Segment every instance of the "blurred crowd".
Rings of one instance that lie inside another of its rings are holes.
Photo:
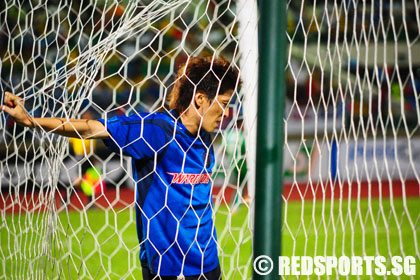
[[[108,53],[95,78],[96,82],[91,96],[87,96],[82,107],[92,111],[93,117],[100,117],[104,111],[109,112],[109,117],[132,110],[145,111],[158,108],[164,103],[163,98],[170,88],[174,78],[174,73],[190,55],[212,55],[214,49],[227,58],[232,58],[236,47],[231,30],[238,28],[234,23],[234,14],[228,10],[232,4],[213,1],[208,6],[203,4],[192,4],[182,11],[181,16],[174,18],[174,12],[156,22],[150,23],[150,28],[141,30],[133,36],[117,42],[117,46]],[[39,5],[34,11],[29,4],[24,4],[20,7],[11,6],[5,11],[6,22],[1,25],[0,41],[8,43],[0,45],[1,67],[1,78],[0,91],[11,90],[16,93],[25,91],[27,96],[31,96],[41,85],[34,86],[37,82],[50,79],[46,78],[51,72],[65,77],[67,71],[76,65],[77,59],[82,53],[117,29],[122,17],[125,7],[124,3],[104,7],[100,0],[97,6],[82,1],[70,4],[71,8],[58,5]],[[70,95],[77,91],[77,77],[70,75],[65,83],[58,79],[56,88],[50,90],[43,103],[48,109],[33,105],[35,101],[31,97],[26,100],[27,108],[35,115],[53,115],[56,101],[75,100]],[[32,22],[29,31],[22,31],[21,26],[26,24],[29,18]],[[135,12],[141,12],[143,8],[140,1]],[[204,12],[203,16],[197,18],[197,14]],[[54,13],[54,8],[60,12]],[[117,107],[119,110],[110,110]]]
[[[286,75],[286,86],[287,102],[303,109],[308,107],[313,108],[322,114],[333,110],[334,104],[338,109],[338,104],[344,104],[346,115],[346,125],[350,125],[350,121],[357,126],[362,123],[365,127],[370,122],[376,126],[380,120],[388,129],[392,129],[390,123],[397,124],[404,121],[409,129],[415,129],[419,124],[418,114],[420,109],[420,101],[418,97],[420,93],[420,66],[412,69],[407,66],[379,68],[371,67],[361,67],[354,64],[350,65],[349,72],[356,82],[352,84],[347,81],[347,73],[343,76],[341,81],[335,76],[316,68],[310,73],[306,68],[292,59]],[[340,120],[344,111],[339,111],[335,117]],[[357,76],[361,79],[362,87],[357,84]],[[303,117],[297,116],[300,121]],[[318,115],[321,119],[323,115]]]
[[[383,41],[404,41],[406,40],[413,41],[417,39],[419,35],[419,22],[418,5],[413,1],[400,1],[382,0],[360,1],[344,0],[342,1],[308,0],[302,1],[289,1],[288,6],[288,34],[292,37],[294,42],[304,42],[313,43],[329,41],[333,42],[352,41],[355,36],[363,36],[372,37],[374,30],[377,34],[376,40]]]

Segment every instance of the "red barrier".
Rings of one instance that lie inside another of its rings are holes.
[[[322,182],[311,182],[288,184],[284,186],[283,195],[283,199],[290,201],[305,200],[325,200],[341,198],[345,200],[350,196],[353,200],[359,197],[363,199],[368,197],[377,198],[381,195],[384,199],[389,197],[398,198],[402,197],[404,193],[406,197],[420,197],[420,183],[415,180],[408,180],[404,182],[396,181],[370,182],[354,183],[334,184]],[[37,192],[26,194],[18,194],[2,193],[0,200],[0,210],[7,213],[34,212],[42,212],[52,208],[63,210],[66,206],[70,210],[81,210],[87,206],[92,206],[97,209],[118,208],[118,209],[129,207],[134,202],[135,196],[133,189],[123,188],[118,191],[110,186],[105,193],[97,197],[94,203],[91,203],[91,198],[85,195],[81,190],[77,190],[71,197],[68,206],[64,202],[67,200],[64,189],[55,194],[54,204],[49,198],[51,194],[47,192],[41,194]],[[222,202],[230,204],[235,198],[236,189],[232,188],[225,188],[221,195],[222,187],[214,187],[213,192],[214,197],[222,197]]]

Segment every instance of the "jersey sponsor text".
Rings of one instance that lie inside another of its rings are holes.
[[[171,183],[172,185],[173,183],[180,184],[205,184],[209,183],[211,175],[212,174],[197,174],[179,173],[167,173],[173,176]]]

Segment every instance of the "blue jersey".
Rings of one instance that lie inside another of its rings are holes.
[[[213,205],[211,187],[211,174],[214,164],[214,154],[211,145],[211,134],[204,132],[194,137],[182,123],[176,111],[167,112],[114,117],[105,122],[102,118],[100,121],[105,125],[111,137],[105,140],[105,144],[117,153],[121,152],[132,157],[133,178],[136,182],[136,208],[137,232],[140,245],[140,259],[142,266],[148,266],[152,273],[163,276],[196,275],[208,272],[216,268],[219,264],[217,253],[217,242],[215,226],[212,217]]]

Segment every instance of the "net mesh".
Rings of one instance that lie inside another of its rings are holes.
[[[22,98],[28,114],[33,117],[58,117],[64,119],[63,124],[70,123],[69,119],[95,119],[146,112],[167,111],[167,96],[175,83],[174,76],[179,66],[193,56],[225,56],[240,73],[243,66],[255,62],[249,54],[241,55],[239,41],[243,39],[238,28],[255,31],[256,25],[246,20],[247,27],[239,27],[238,15],[245,6],[232,1],[183,0],[163,1],[145,1],[79,1],[31,2],[7,1],[1,13],[0,50],[1,92],[9,91]],[[28,278],[55,279],[140,279],[139,245],[136,232],[134,179],[130,159],[119,153],[110,153],[101,141],[61,137],[40,129],[34,130],[16,125],[10,117],[2,113],[0,142],[1,228],[1,277],[16,279]],[[248,197],[247,155],[245,125],[243,120],[244,92],[235,91],[228,109],[230,113],[213,135],[212,147],[215,153],[216,163],[211,180],[213,203],[212,209],[216,227],[220,264],[224,279],[243,279],[250,276],[251,251],[250,204]],[[244,81],[244,86],[255,91],[255,82]]]
[[[284,256],[310,256],[415,256],[419,261],[419,202],[420,188],[418,155],[420,146],[419,61],[415,55],[419,48],[420,23],[418,13],[419,1],[320,1],[289,1],[287,39],[289,43],[287,66],[287,105],[285,117],[286,133],[284,150],[285,182],[283,195],[284,209],[282,228],[282,246]]]
[[[317,1],[289,1],[287,5],[288,27],[287,92],[285,122],[283,214],[282,229],[282,254],[286,256],[352,256],[415,256],[419,260],[420,177],[419,172],[420,137],[419,133],[420,111],[419,97],[420,61],[415,54],[420,51],[418,41],[420,32],[419,1],[347,1],[339,2]],[[174,83],[174,74],[178,66],[194,55],[224,55],[239,70],[244,83],[241,92],[236,92],[230,106],[230,117],[214,136],[213,146],[217,162],[212,176],[213,210],[217,233],[219,256],[224,279],[245,279],[251,276],[251,211],[249,197],[253,195],[253,171],[246,168],[253,160],[255,113],[252,101],[256,91],[255,29],[255,21],[241,19],[257,9],[245,9],[245,5],[255,5],[254,1],[194,1],[105,1],[50,4],[9,1],[1,12],[0,53],[1,92],[9,90],[23,98],[29,115],[38,117],[91,118],[156,111],[167,108],[165,100]],[[133,179],[130,160],[118,154],[110,154],[101,141],[89,140],[80,141],[17,126],[10,117],[1,114],[0,150],[1,154],[1,275],[6,278],[96,278],[137,278],[141,275],[138,257],[139,247],[135,226]],[[91,189],[97,181],[101,182],[97,193]]]

